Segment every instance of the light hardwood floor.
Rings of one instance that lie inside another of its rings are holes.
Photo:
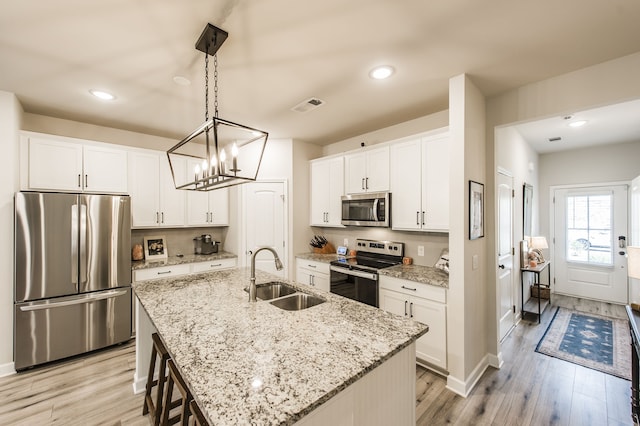
[[[540,354],[533,350],[546,329],[551,318],[550,310],[546,310],[541,325],[523,320],[503,342],[504,367],[499,370],[489,368],[467,399],[463,398],[446,389],[446,379],[421,367],[416,368],[416,416],[418,425],[439,425],[443,424],[474,425],[632,425],[630,414],[630,382]],[[17,374],[0,379],[0,425],[149,425],[148,418],[142,416],[143,395],[132,394],[132,383],[135,363],[133,342],[125,345]],[[613,306],[568,298],[554,297],[554,303],[576,308],[584,311],[624,317],[624,312]]]

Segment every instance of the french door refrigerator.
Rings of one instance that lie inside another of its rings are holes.
[[[14,362],[16,370],[109,346],[130,339],[132,315],[131,309],[130,212],[130,196],[96,195],[56,193],[18,192],[15,197],[15,275],[14,298]]]

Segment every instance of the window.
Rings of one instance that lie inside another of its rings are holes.
[[[602,194],[578,195],[567,195],[567,204],[566,259],[570,262],[580,262],[608,266],[613,266],[612,236],[613,194],[609,192]]]

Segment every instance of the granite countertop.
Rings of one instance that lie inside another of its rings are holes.
[[[339,259],[344,259],[349,257],[347,256],[341,256],[335,253],[325,254],[316,253],[312,252],[308,252],[306,253],[297,254],[295,258],[301,259],[320,262],[326,263],[330,263],[332,261]]]
[[[250,268],[235,268],[221,271],[132,283],[135,293],[154,324],[200,406],[212,424],[293,424],[345,388],[426,333],[429,327],[418,322],[308,286],[287,281],[293,287],[324,298],[328,302],[300,311],[288,311],[277,308],[266,301],[248,302],[248,293],[242,290],[249,284]],[[273,275],[256,270],[257,284],[280,279]]]
[[[209,255],[193,254],[186,254],[181,257],[175,256],[170,256],[166,259],[158,260],[151,260],[133,261],[131,262],[132,270],[136,270],[175,265],[210,261],[237,257],[236,255],[228,252],[220,251],[222,252],[214,253]]]
[[[379,275],[383,275],[426,284],[436,286],[443,287],[448,289],[449,285],[449,275],[445,272],[438,268],[418,265],[397,265],[395,266],[378,270]]]

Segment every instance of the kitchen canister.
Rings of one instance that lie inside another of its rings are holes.
[[[143,260],[144,257],[143,248],[141,244],[135,244],[132,249],[132,260],[136,261],[141,260]]]

